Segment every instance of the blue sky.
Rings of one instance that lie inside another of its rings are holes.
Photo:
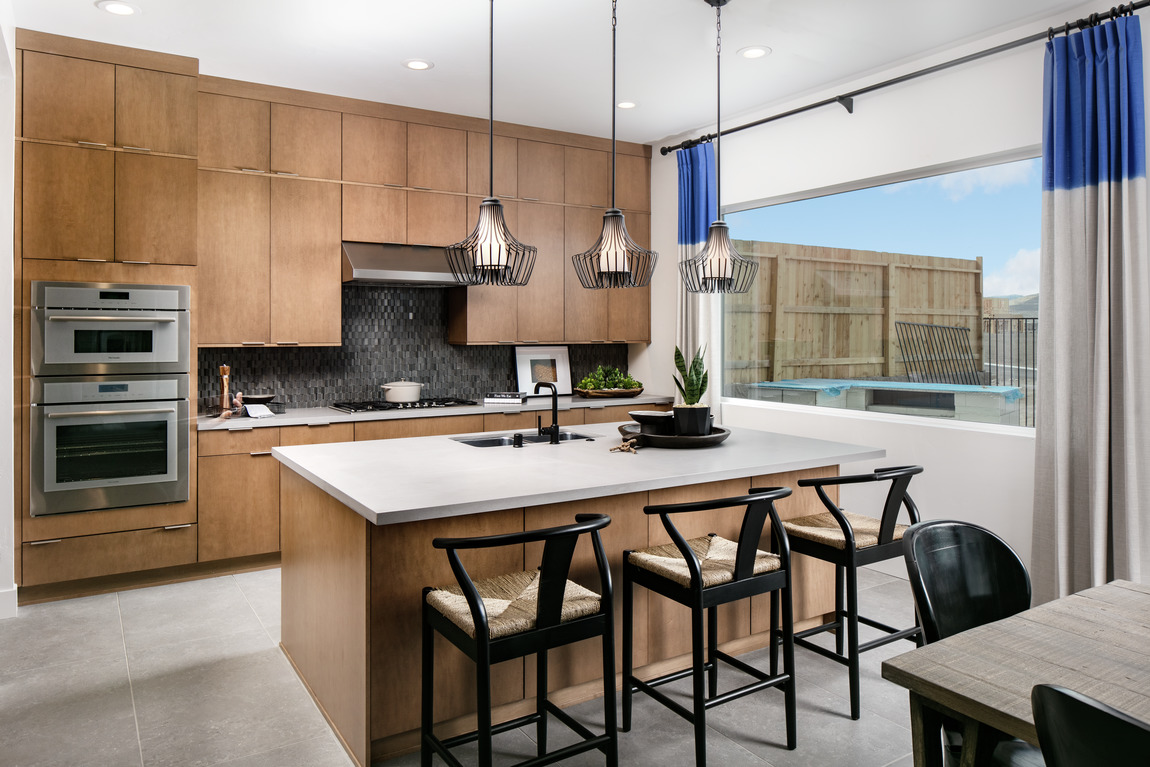
[[[1038,263],[1041,233],[1041,159],[1032,159],[752,210],[726,215],[733,238],[794,243],[957,258],[983,258],[984,296],[1023,295],[1038,293]]]

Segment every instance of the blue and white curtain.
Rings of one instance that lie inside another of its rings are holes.
[[[1148,248],[1142,45],[1138,18],[1129,16],[1049,41],[1046,48],[1044,84],[1042,263],[1037,390],[1035,497],[1032,572],[1037,603],[1120,578],[1145,582],[1150,576],[1150,254]]]
[[[705,143],[678,151],[678,239],[679,261],[693,257],[705,243],[710,224],[718,217],[714,150],[712,144]],[[700,401],[705,404],[716,404],[719,396],[713,391],[720,383],[715,360],[719,359],[719,351],[712,340],[713,329],[718,326],[714,316],[722,304],[712,296],[687,293],[680,279],[678,291],[676,344],[689,361],[698,347],[706,345],[705,364],[710,373],[708,390]]]

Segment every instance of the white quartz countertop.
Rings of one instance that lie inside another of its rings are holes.
[[[265,427],[308,425],[312,426],[336,423],[451,416],[550,411],[550,396],[529,397],[525,404],[459,406],[415,409],[399,409],[371,412],[346,413],[327,407],[288,409],[285,413],[263,418],[237,417],[224,419],[207,416],[199,417],[196,430],[242,430]],[[644,405],[657,404],[671,404],[673,396],[649,394],[630,398],[596,398],[590,399],[569,395],[559,397],[559,410],[566,410],[583,408],[594,409],[623,405],[642,410]]]
[[[608,448],[620,444],[620,422],[566,427],[562,430],[592,436],[595,441],[572,441],[559,444],[529,444],[524,447],[474,447],[444,436],[278,447],[271,451],[278,460],[376,525],[384,525],[613,495],[833,465],[884,457],[884,449],[738,428],[721,444],[699,449],[641,448],[637,454],[610,452]]]

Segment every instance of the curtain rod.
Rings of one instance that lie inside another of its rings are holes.
[[[660,148],[661,155],[712,141],[719,135],[727,135],[832,104],[840,104],[852,115],[854,107],[853,101],[855,97],[987,57],[1035,42],[1052,39],[1056,34],[1068,33],[1075,29],[1081,30],[1125,14],[1131,14],[1135,11],[1150,6],[1150,0],[1138,0],[1084,18],[981,51],[851,91],[847,93],[826,99],[714,133],[707,134],[670,146]]]

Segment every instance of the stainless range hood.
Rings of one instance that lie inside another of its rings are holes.
[[[342,282],[353,282],[395,284],[415,287],[442,287],[458,285],[449,267],[444,248],[439,247],[355,242],[343,241]]]

